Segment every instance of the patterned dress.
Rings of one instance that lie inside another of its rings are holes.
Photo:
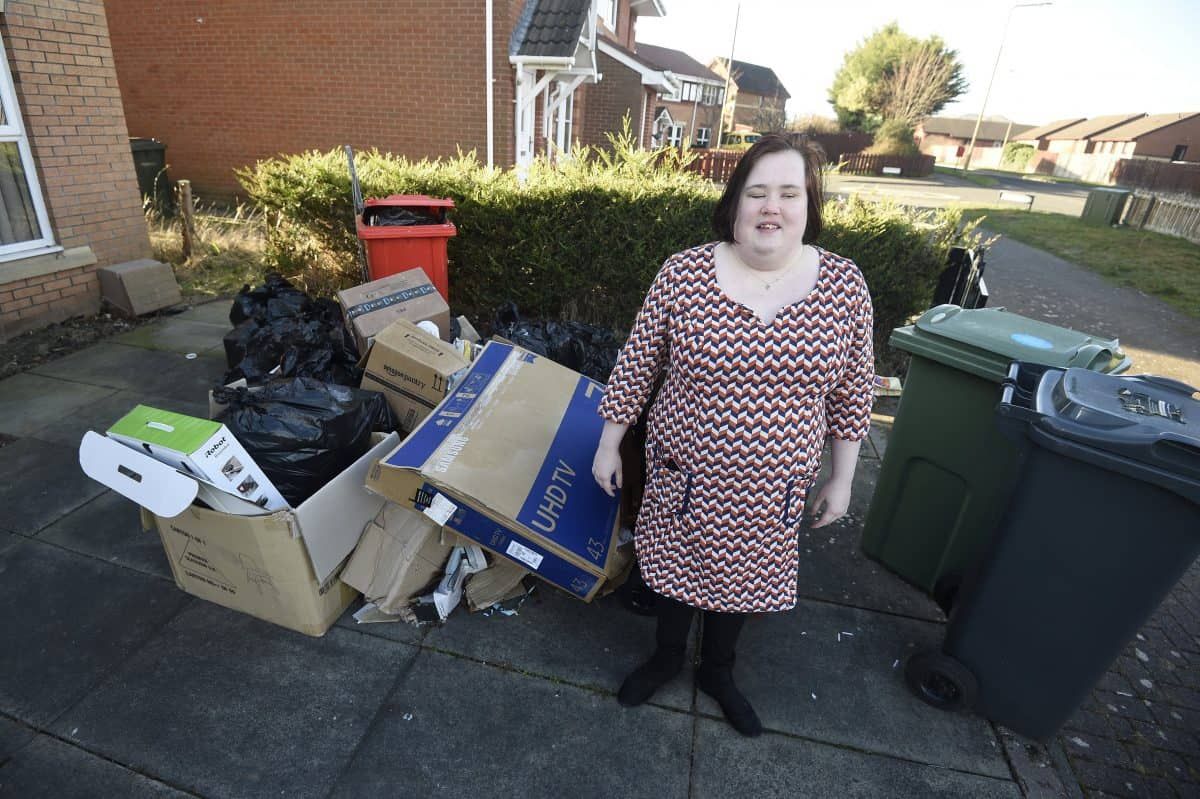
[[[671,256],[659,271],[611,376],[599,413],[604,419],[621,424],[635,423],[661,370],[666,369],[665,380],[648,417],[646,490],[635,533],[639,564],[647,584],[658,592],[704,610],[754,612],[787,610],[796,604],[800,521],[807,493],[818,472],[824,439],[861,440],[869,430],[873,375],[872,305],[864,279],[854,262],[819,248],[819,272],[814,288],[804,299],[781,309],[772,324],[763,323],[751,309],[728,298],[717,282],[712,243]]]

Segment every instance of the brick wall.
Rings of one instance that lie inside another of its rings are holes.
[[[158,138],[166,144],[171,177],[190,179],[200,195],[232,195],[239,190],[232,170],[278,154],[351,145],[357,150],[374,147],[413,158],[453,156],[460,147],[486,157],[484,0],[444,0],[434,3],[412,0],[309,0],[200,3],[189,0],[107,0],[115,60],[131,135]],[[514,155],[512,132],[514,73],[506,52],[519,1],[496,0],[494,7],[495,148],[497,165],[511,165]]]
[[[96,312],[100,304],[96,268],[150,255],[150,250],[109,41],[109,34],[102,0],[9,0],[0,19],[0,28],[56,243],[67,249],[89,246],[97,263],[5,282],[3,273],[20,271],[21,261],[0,262],[0,339],[74,315]]]
[[[654,102],[642,85],[640,76],[608,55],[597,51],[597,67],[603,78],[598,84],[586,84],[577,91],[575,114],[575,136],[585,145],[607,146],[606,131],[621,131],[621,121],[624,115],[629,114],[636,144],[643,111],[643,98],[646,98],[645,111],[644,142],[648,148],[650,141],[650,128],[653,120]]]

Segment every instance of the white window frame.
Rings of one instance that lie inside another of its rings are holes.
[[[700,148],[704,148],[709,146],[711,142],[711,129],[707,127],[697,127],[695,134],[694,146]]]
[[[0,143],[17,142],[19,155],[34,208],[36,220],[42,236],[39,238],[0,246],[0,262],[61,250],[55,243],[51,232],[49,219],[24,125],[9,66],[5,44],[0,36],[0,101],[3,105],[5,124],[0,124]]]
[[[681,147],[685,125],[681,122],[674,122],[669,125],[666,130],[666,145],[672,147]]]
[[[601,19],[611,32],[617,33],[617,25],[619,6],[619,0],[598,0],[597,7],[597,12]]]

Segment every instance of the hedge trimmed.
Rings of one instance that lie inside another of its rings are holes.
[[[418,193],[454,199],[457,236],[448,240],[452,307],[483,328],[489,327],[495,310],[505,300],[515,300],[523,315],[575,319],[627,331],[657,269],[669,254],[714,239],[709,221],[719,193],[710,183],[682,169],[678,159],[636,150],[628,140],[616,139],[612,151],[580,151],[570,162],[554,165],[538,160],[525,174],[482,167],[471,153],[450,160],[416,162],[380,152],[359,153],[355,164],[365,197]],[[358,283],[350,179],[342,151],[281,156],[238,173],[244,189],[269,218],[266,262],[316,295]],[[918,211],[854,200],[827,204],[825,230],[818,244],[856,261],[865,274],[875,302],[877,356],[884,365],[895,365],[884,346],[891,329],[928,306],[950,245],[973,232],[960,233],[960,213],[950,210]]]

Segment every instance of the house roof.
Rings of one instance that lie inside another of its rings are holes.
[[[644,61],[661,70],[666,70],[681,76],[696,77],[723,82],[723,78],[684,52],[679,50],[647,44],[638,42],[636,46],[637,55]]]
[[[1197,112],[1161,114],[1146,116],[1118,126],[1093,137],[1097,141],[1134,141],[1142,136],[1185,120],[1200,116]]]
[[[1085,121],[1086,118],[1068,118],[1059,120],[1036,127],[1022,132],[1021,137],[1013,137],[1022,140],[1029,141],[1043,138],[1053,133],[1057,132],[1081,122]]]
[[[1095,138],[1098,134],[1139,118],[1144,117],[1144,113],[1101,116],[1087,119],[1044,137],[1048,140],[1078,140]]]
[[[782,84],[771,68],[734,59],[732,63],[734,80],[739,93],[747,93],[765,96],[773,96],[778,95],[786,99],[790,98],[790,94]],[[715,59],[722,64],[728,63],[726,58]]]
[[[509,51],[510,56],[557,58],[571,58],[575,56],[580,37],[592,6],[591,0],[527,0],[510,38]]]
[[[607,36],[602,34],[597,40],[597,48],[623,65],[639,75],[642,84],[664,92],[673,92],[679,89],[675,79],[665,74],[661,69],[646,61],[641,55],[626,48]]]
[[[968,140],[972,137],[975,128],[976,118],[938,117],[929,117],[920,124],[926,134],[938,134]],[[978,134],[978,139],[989,140],[1003,140],[1007,134],[1010,139],[1027,130],[1032,129],[1031,125],[1012,123],[1006,119],[989,118],[981,122]]]

